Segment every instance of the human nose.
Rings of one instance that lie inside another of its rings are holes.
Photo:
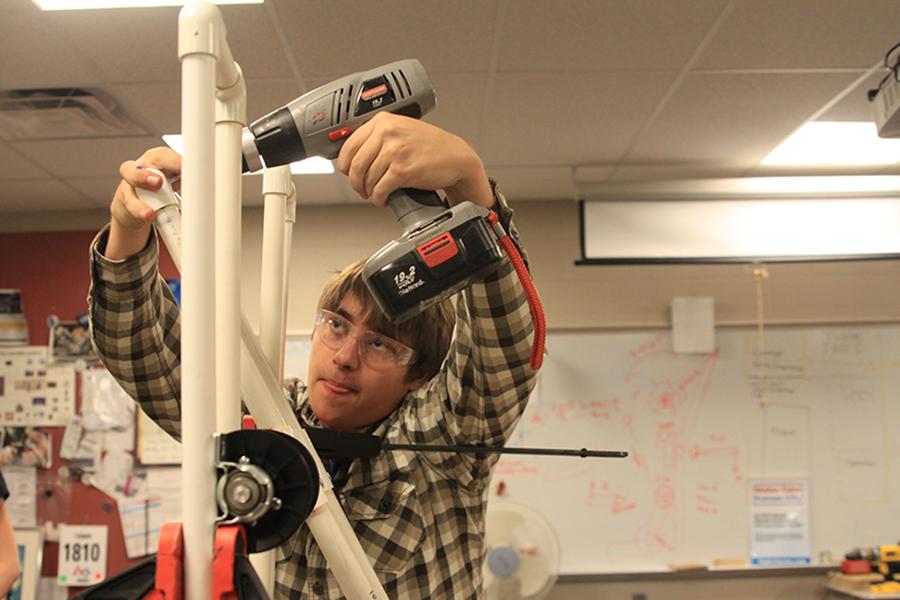
[[[353,335],[348,335],[339,348],[335,352],[333,358],[333,362],[341,368],[345,368],[354,369],[358,367],[359,361],[359,340]]]

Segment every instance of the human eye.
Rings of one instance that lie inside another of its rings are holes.
[[[397,354],[399,350],[396,345],[392,340],[377,336],[373,336],[368,345],[371,349],[380,354],[393,356]]]
[[[327,325],[333,332],[338,333],[342,333],[346,332],[347,328],[347,324],[345,320],[340,317],[336,315],[328,315],[325,320]]]

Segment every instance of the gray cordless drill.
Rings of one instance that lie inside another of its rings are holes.
[[[401,223],[403,235],[380,249],[365,264],[363,276],[371,293],[388,318],[395,322],[406,319],[477,281],[496,268],[503,256],[497,237],[488,221],[489,210],[466,201],[449,208],[435,191],[408,189],[394,191],[386,201]],[[345,138],[382,110],[419,119],[435,106],[435,94],[429,78],[419,60],[407,59],[346,76],[308,92],[284,106],[257,120],[243,131],[243,171],[248,172],[286,164],[313,156],[336,159]]]

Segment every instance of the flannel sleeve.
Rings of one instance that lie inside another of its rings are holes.
[[[167,432],[175,438],[180,440],[180,330],[179,309],[169,288],[158,272],[158,241],[153,230],[145,248],[137,255],[121,261],[112,261],[103,256],[109,233],[108,226],[97,235],[92,244],[90,261],[91,283],[88,299],[91,323],[91,336],[99,356],[110,372],[128,394],[138,402],[143,410]]]
[[[457,320],[450,349],[439,374],[427,384],[420,401],[411,403],[407,428],[412,439],[419,443],[504,445],[525,409],[528,398],[536,382],[537,372],[531,368],[530,361],[534,332],[534,324],[526,294],[510,259],[505,258],[496,272],[457,295]],[[442,453],[429,455],[429,459],[437,467],[454,474],[462,484],[482,478],[495,460],[472,462],[464,457]],[[513,213],[503,196],[492,182],[495,198],[495,210],[503,227],[525,260],[517,231],[512,222]]]

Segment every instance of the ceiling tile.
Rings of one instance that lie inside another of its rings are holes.
[[[4,13],[0,23],[0,88],[7,89],[54,86],[75,86],[100,81],[101,72],[92,63],[84,61],[69,37],[63,33],[57,25],[49,19],[48,13],[31,14],[27,11]],[[81,42],[81,46],[90,46],[95,41],[88,39]]]
[[[239,63],[245,78],[278,78],[293,77],[287,57],[286,51],[278,41],[266,7],[262,5],[246,5],[244,6],[221,6],[220,8],[227,31],[227,39],[235,61]],[[292,32],[286,31],[289,36]]]
[[[303,77],[353,73],[405,58],[418,58],[431,73],[446,71],[469,72],[487,70],[489,63],[496,9],[496,0],[459,0],[452,2],[437,0],[398,0],[390,2],[333,2],[329,0],[275,0],[275,8]]]
[[[7,180],[0,187],[0,212],[24,212],[50,210],[85,209],[96,207],[75,190],[57,180]]]
[[[16,152],[5,143],[0,142],[0,179],[9,179],[46,178],[49,174],[29,160]]]
[[[45,13],[41,19],[67,39],[68,52],[80,57],[82,61],[95,65],[105,81],[111,82],[136,81],[176,81],[180,79],[180,66],[178,58],[177,29],[178,7],[62,11]]]
[[[181,102],[180,91],[181,86],[178,81],[149,83],[144,82],[136,83],[120,83],[101,86],[102,90],[110,95],[128,118],[150,133],[158,134],[179,132],[181,128],[180,123]]]
[[[571,200],[575,198],[574,186],[572,176],[572,169],[564,167],[530,168],[504,167],[493,167],[487,164],[486,170],[489,176],[498,183],[500,189],[509,201],[513,202],[521,200]]]
[[[25,142],[14,142],[9,144],[16,150],[57,177],[75,177],[116,176],[121,163],[127,160],[138,158],[147,149],[163,145],[162,140],[155,137],[130,137],[126,138],[95,138],[88,140],[56,140]]]
[[[700,43],[704,35],[726,4],[725,0],[707,0],[687,2],[673,2],[669,0],[630,0],[626,2],[607,0],[579,0],[562,3],[540,0],[520,0],[509,3],[502,26],[502,36],[497,67],[501,71],[656,69],[677,69],[682,67]]]
[[[678,164],[705,163],[709,166],[753,166],[794,130],[852,81],[853,76],[844,74],[801,74],[780,75],[696,74],[687,76],[678,90],[625,159],[629,163],[659,163]]]
[[[849,67],[866,68],[881,60],[885,52],[897,42],[900,29],[900,8],[895,0],[868,0],[864,2],[842,0],[740,0],[697,63],[697,68],[830,68]]]
[[[480,128],[485,98],[487,79],[487,74],[463,74],[438,73],[430,75],[436,96],[436,107],[425,119],[431,123],[461,137],[474,146],[480,145]]]
[[[785,173],[757,166],[760,158],[878,61],[900,32],[898,1],[802,0],[698,0],[686,3],[667,0],[569,0],[560,3],[535,0],[465,0],[460,2],[399,0],[383,3],[337,3],[324,0],[268,0],[265,6],[222,7],[231,46],[248,79],[248,119],[254,120],[318,84],[395,59],[417,56],[426,64],[436,89],[438,104],[427,120],[461,136],[474,146],[511,199],[571,198],[571,168],[590,164],[611,180]],[[151,133],[134,137],[0,143],[0,179],[15,186],[15,197],[1,193],[0,211],[13,206],[104,210],[115,186],[119,163],[163,142],[156,135],[180,130],[180,77],[176,45],[178,8],[41,13],[27,0],[0,0],[0,89],[19,87],[96,87],[114,96],[128,116]],[[342,175],[295,177],[303,204],[363,204]],[[840,120],[872,119],[865,92],[880,77],[877,73],[817,118]],[[727,5],[733,7],[695,67],[669,99],[666,94],[675,77]],[[301,77],[297,82],[276,29],[283,29]],[[246,202],[260,204],[258,185],[245,193]],[[646,123],[663,97],[668,102],[648,127]],[[876,172],[894,172],[899,167],[887,166]]]
[[[91,177],[89,178],[69,178],[64,180],[66,184],[79,191],[85,196],[92,206],[102,208],[108,208],[112,200],[113,196],[120,181],[119,177]]]
[[[880,70],[878,73],[872,75],[860,84],[845,97],[816,120],[823,121],[874,121],[873,104],[867,100],[867,91],[877,87],[884,75]]]
[[[487,120],[483,125],[482,158],[486,163],[502,166],[551,166],[613,163],[617,161],[634,135],[675,77],[673,72],[621,72],[502,74],[496,76],[488,104]]]
[[[27,11],[33,14],[40,12],[40,10],[32,0],[3,0],[0,4],[0,12],[17,11]]]

